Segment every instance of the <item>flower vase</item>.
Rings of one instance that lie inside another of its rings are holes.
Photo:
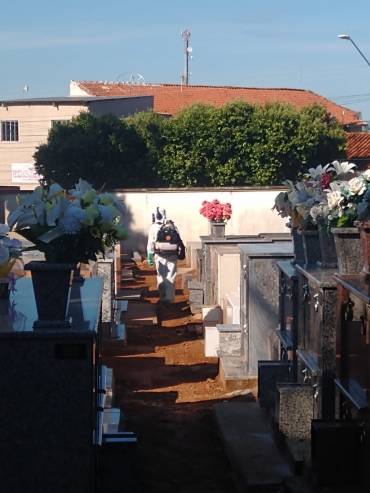
[[[225,238],[225,231],[226,223],[224,222],[220,222],[210,221],[211,237],[216,238]]]
[[[6,301],[2,301],[0,304],[0,316],[3,317],[8,317],[11,309],[11,304],[10,300],[6,298],[0,298],[1,299],[5,300],[6,299]],[[1,320],[0,322],[0,327],[1,325]]]
[[[357,227],[344,228],[340,227],[341,228],[332,228],[331,231],[333,233],[335,246],[338,260],[338,269],[340,275],[354,275],[359,274],[363,267],[363,262],[360,233]]]
[[[9,280],[5,278],[6,279],[0,279],[0,299],[9,299],[10,295]]]
[[[33,324],[33,328],[71,328],[71,320],[66,317],[70,290],[71,272],[76,268],[76,264],[70,263],[52,263],[41,261],[31,261],[24,266],[25,270],[29,270],[31,274],[38,318]]]
[[[305,262],[303,243],[303,238],[298,232],[297,228],[291,228],[292,241],[293,245],[294,257],[291,262],[293,265],[298,264],[304,264]]]
[[[338,259],[335,247],[334,237],[333,233],[328,231],[326,224],[322,221],[318,221],[318,227],[319,225],[318,233],[320,246],[321,256],[321,260],[317,261],[317,265],[322,268],[333,268],[337,267],[338,263]]]
[[[84,283],[85,278],[84,277],[81,273],[80,271],[81,267],[81,264],[77,264],[79,265],[73,270],[73,280],[72,278],[73,283],[77,283],[76,282],[80,283]]]
[[[298,230],[298,234],[302,237],[304,256],[305,264],[312,264],[317,265],[317,261],[321,262],[321,252],[319,239],[318,234],[318,230]]]
[[[360,271],[361,275],[370,276],[370,222],[355,221],[354,226],[358,228],[361,240],[361,247],[362,259],[363,263],[362,270]]]

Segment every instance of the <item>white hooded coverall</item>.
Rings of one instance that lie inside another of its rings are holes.
[[[177,272],[177,254],[161,254],[155,252],[155,245],[158,231],[161,227],[161,226],[167,222],[165,209],[158,207],[154,215],[155,222],[150,226],[148,236],[147,252],[153,254],[157,273],[157,284],[160,297],[160,301],[165,302],[174,303],[175,299],[175,284]]]

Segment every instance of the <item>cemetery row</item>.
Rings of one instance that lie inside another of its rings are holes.
[[[269,412],[274,436],[278,444],[293,457],[294,469],[316,487],[370,487],[370,441],[368,432],[370,424],[370,279],[367,235],[370,231],[363,222],[362,227],[338,228],[329,234],[323,230],[291,230],[291,234],[261,234],[253,236],[226,236],[221,234],[200,237],[200,241],[188,243],[189,260],[197,273],[197,280],[188,282],[190,305],[193,313],[201,313],[206,355],[219,357],[219,376],[226,389],[244,389],[258,385],[258,403]]]
[[[121,252],[118,244],[115,253],[108,258],[102,258],[71,275],[66,319],[70,326],[57,325],[54,321],[38,326],[40,315],[35,301],[33,281],[29,274],[17,280],[15,292],[8,298],[0,299],[0,355],[3,372],[0,387],[4,400],[0,413],[1,458],[0,479],[2,490],[17,493],[46,491],[75,493],[109,491],[109,486],[125,483],[128,489],[132,480],[137,436],[129,431],[122,431],[121,412],[115,405],[115,391],[113,370],[102,364],[102,340],[110,339],[127,343],[125,326],[120,323],[121,312],[127,310],[128,300],[118,295],[121,285]],[[24,252],[23,259],[25,263],[43,259],[41,252]],[[59,304],[55,291],[47,294],[49,304]],[[57,271],[54,275],[57,283]]]

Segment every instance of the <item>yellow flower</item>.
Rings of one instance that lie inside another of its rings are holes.
[[[297,212],[305,219],[309,215],[310,211],[310,207],[309,207],[304,204],[298,204],[296,208]]]
[[[298,228],[299,224],[305,219],[295,210],[292,210],[291,217],[290,221],[292,228]],[[301,229],[303,229],[302,227]]]
[[[4,278],[8,276],[8,275],[11,271],[16,261],[16,259],[14,258],[8,258],[4,263],[0,265],[0,278]]]
[[[88,206],[85,210],[93,219],[97,219],[95,218],[98,217],[99,213],[99,211],[95,204],[92,204]]]
[[[112,229],[113,225],[110,223],[103,221],[102,220],[99,224],[99,229],[103,234],[111,229]]]
[[[91,215],[87,214],[86,215],[82,220],[81,222],[84,227],[88,227],[93,225],[94,223],[94,219]]]
[[[116,219],[116,218],[120,217],[119,214],[118,210],[112,205],[107,205],[107,210],[108,208],[111,213],[112,217],[112,219]]]
[[[99,230],[96,226],[94,226],[90,228],[91,235],[95,238],[100,238],[101,236],[101,234]]]
[[[16,196],[16,201],[18,206],[21,206],[21,202],[24,197],[24,195],[18,194]]]
[[[99,196],[100,204],[107,206],[113,203],[113,199],[110,194],[106,193],[103,194]]]
[[[91,204],[96,197],[96,192],[93,190],[86,190],[82,196],[83,197],[81,197],[84,202],[87,203]]]
[[[128,233],[127,229],[123,228],[117,228],[116,230],[115,237],[119,240],[126,240],[128,237]]]

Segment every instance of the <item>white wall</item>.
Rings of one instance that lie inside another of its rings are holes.
[[[226,226],[226,235],[245,235],[272,232],[289,232],[285,225],[286,221],[278,216],[276,211],[271,211],[276,195],[283,188],[257,188],[247,187],[243,189],[203,190],[196,189],[172,191],[168,190],[115,192],[116,196],[125,202],[128,212],[124,222],[131,231],[131,239],[124,243],[126,248],[135,248],[139,251],[145,251],[148,231],[151,223],[151,215],[157,205],[166,208],[168,218],[173,220],[177,226],[184,241],[199,241],[199,236],[209,235],[209,223],[207,219],[200,215],[199,211],[203,200],[211,201],[217,198],[221,203],[230,202],[232,206],[233,212],[231,219]]]
[[[252,235],[269,232],[277,233],[290,231],[285,226],[286,220],[279,217],[275,211],[271,211],[275,197],[282,188],[260,188],[246,187],[231,189],[208,189],[170,190],[166,189],[135,191],[118,191],[112,192],[127,205],[127,214],[123,221],[130,231],[130,238],[122,244],[123,250],[135,250],[141,252],[146,252],[148,230],[151,224],[151,215],[157,205],[165,208],[167,212],[167,218],[173,220],[179,229],[183,242],[199,241],[199,236],[209,235],[209,221],[198,213],[203,200],[211,201],[217,198],[221,203],[230,202],[233,210],[232,219],[226,224],[226,235]],[[4,222],[9,212],[16,206],[16,193],[5,193],[0,191],[0,222]]]

